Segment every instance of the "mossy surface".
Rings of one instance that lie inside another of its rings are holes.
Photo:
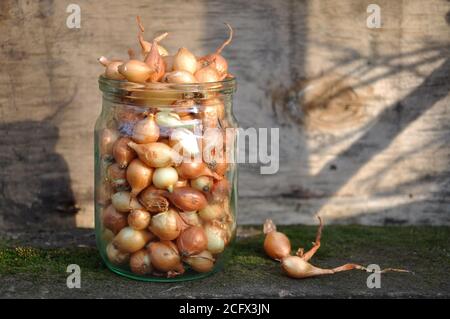
[[[23,281],[31,281],[60,292],[56,296],[73,296],[78,293],[65,287],[66,269],[69,264],[77,264],[81,267],[84,286],[92,296],[100,297],[129,290],[132,286],[135,290],[128,292],[131,296],[147,296],[148,287],[152,287],[152,296],[187,296],[200,297],[211,296],[215,297],[228,296],[267,297],[332,296],[385,296],[398,293],[399,295],[450,296],[449,276],[450,270],[450,227],[377,227],[355,226],[325,226],[322,238],[322,246],[311,262],[323,268],[334,267],[350,262],[365,265],[376,263],[383,268],[393,267],[409,269],[413,274],[392,273],[384,275],[384,287],[380,290],[367,290],[365,283],[367,273],[356,271],[301,281],[290,279],[283,275],[278,263],[267,258],[262,249],[264,237],[257,227],[245,227],[236,241],[231,256],[224,270],[215,275],[199,281],[173,284],[142,283],[120,277],[110,272],[103,264],[95,247],[68,247],[46,248],[23,241],[0,240],[0,279],[5,281],[4,289],[9,285],[15,285],[15,293]],[[315,238],[316,227],[306,226],[286,226],[278,228],[291,239],[293,254],[300,246],[308,250]],[[175,286],[176,291],[164,293],[167,289],[171,290]],[[0,296],[6,294],[0,287]]]

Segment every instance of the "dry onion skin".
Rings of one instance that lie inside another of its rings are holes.
[[[303,248],[299,248],[295,256],[290,255],[290,249],[291,245],[288,238],[283,234],[276,231],[276,227],[272,220],[266,220],[263,230],[266,235],[264,243],[264,251],[272,258],[281,262],[282,271],[288,276],[292,278],[301,279],[325,275],[334,274],[339,272],[357,269],[369,272],[374,272],[358,264],[349,263],[332,269],[323,269],[315,266],[308,262],[311,259],[321,246],[321,237],[323,226],[322,220],[318,215],[319,225],[315,241],[312,248],[305,253]],[[376,272],[380,273],[391,272],[409,272],[408,270],[393,268],[388,268]]]

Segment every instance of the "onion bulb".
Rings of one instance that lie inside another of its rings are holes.
[[[231,191],[230,186],[226,178],[223,179],[216,182],[215,182],[211,189],[211,192],[213,201],[217,202],[221,202],[225,201],[228,197]]]
[[[179,84],[188,84],[197,83],[197,80],[193,74],[186,71],[181,70],[177,70],[175,71],[169,72],[165,74],[163,78],[163,82]]]
[[[165,64],[165,71],[168,73],[173,71],[173,66],[174,56],[167,55],[165,56],[161,54],[162,57]]]
[[[125,168],[136,156],[136,152],[131,148],[129,147],[128,143],[132,142],[131,141],[130,139],[126,137],[122,137],[117,140],[114,144],[113,149],[113,155],[115,160],[119,165],[121,168]]]
[[[153,213],[157,213],[164,212],[168,210],[169,204],[168,200],[162,195],[161,191],[151,186],[142,191],[139,195],[138,200],[149,212]]]
[[[104,209],[102,213],[102,222],[104,227],[110,230],[115,234],[116,234],[122,229],[127,226],[127,219],[126,215],[120,213],[115,209],[113,205],[110,205]]]
[[[207,224],[204,228],[207,239],[207,244],[208,242],[207,249],[208,251],[213,254],[218,254],[222,252],[224,250],[226,242],[226,235],[221,227],[218,226],[213,224]]]
[[[162,240],[172,240],[176,239],[179,235],[181,231],[181,221],[179,216],[177,212],[173,209],[169,209],[168,211],[156,214],[152,217],[149,228],[151,232]]]
[[[219,219],[225,216],[225,211],[221,205],[219,204],[209,204],[209,205],[202,209],[198,212],[199,217],[204,221],[211,221],[215,219]]]
[[[109,229],[105,228],[102,232],[101,236],[101,240],[106,243],[108,243],[112,241],[114,237],[115,234]]]
[[[160,132],[159,128],[155,121],[153,113],[146,118],[136,123],[133,130],[132,137],[133,141],[140,144],[144,144],[154,142],[158,140]]]
[[[207,176],[212,177],[217,179],[221,179],[221,176],[211,171],[208,167],[204,162],[199,161],[195,160],[197,161],[188,162],[184,162],[180,164],[177,168],[178,173],[182,178],[189,179],[195,179],[201,176]]]
[[[134,209],[143,209],[142,205],[138,202],[136,198],[132,197],[130,192],[126,191],[122,191],[116,193],[112,195],[111,200],[114,207],[118,212],[125,213],[129,212]]]
[[[182,256],[188,256],[192,255],[197,254],[207,249],[207,239],[205,231],[202,227],[198,226],[192,226],[181,232],[180,236],[178,237],[176,242],[179,251]]]
[[[137,144],[133,142],[129,142],[128,145],[131,148],[136,152],[139,159],[147,165],[151,167],[164,167],[169,166],[173,164],[179,163],[182,159],[180,155],[176,152],[169,146],[163,143],[156,142],[147,144]]]
[[[200,176],[195,179],[191,180],[191,182],[190,182],[192,187],[203,192],[208,192],[210,191],[212,186],[213,186],[213,180],[211,177],[205,176]]]
[[[146,56],[144,61],[153,71],[147,80],[147,81],[155,83],[156,82],[160,81],[164,75],[165,71],[165,65],[163,60],[160,55],[158,48],[158,45],[156,41],[153,41],[152,46],[150,50]]]
[[[117,234],[113,241],[113,243],[119,250],[123,252],[132,253],[142,249],[151,238],[151,234],[145,230],[136,230],[130,227],[125,227]]]
[[[179,215],[183,221],[183,223],[187,225],[188,226],[200,226],[201,224],[200,218],[199,217],[196,211],[189,211],[185,212],[179,212]]]
[[[129,261],[130,255],[130,254],[125,252],[121,252],[121,251],[117,249],[113,243],[109,243],[106,247],[106,254],[110,262],[116,265],[120,265],[124,264]]]
[[[162,241],[158,242],[152,242],[148,245],[147,249],[150,255],[151,262],[154,268],[158,270],[163,272],[176,271],[181,271],[182,269],[181,259],[176,246],[172,242],[168,241]]]
[[[170,136],[170,144],[174,150],[185,156],[189,158],[194,157],[200,154],[200,150],[197,139],[193,132],[185,128],[178,128],[174,129]]]
[[[137,60],[129,60],[118,67],[119,73],[125,77],[129,82],[144,83],[155,71],[144,62]]]
[[[106,57],[102,56],[97,60],[106,67],[105,68],[104,76],[109,79],[118,80],[123,80],[126,78],[121,74],[119,73],[118,68],[120,65],[124,63],[123,61],[119,60],[108,60]]]
[[[185,187],[189,185],[188,182],[188,180],[184,179],[180,179],[174,184],[174,188],[177,187]]]
[[[190,256],[183,259],[183,261],[187,264],[194,270],[198,272],[203,273],[211,271],[214,266],[215,259],[214,259],[212,255],[209,251],[206,250],[196,255]]]
[[[276,227],[272,220],[268,219],[264,225],[264,232],[266,235],[264,242],[264,249],[267,255],[272,258],[276,260],[281,260],[285,257],[290,255],[291,251],[291,245],[289,240],[287,236],[280,232],[276,231]]]
[[[122,190],[128,188],[128,183],[126,177],[126,169],[121,168],[118,163],[114,163],[109,166],[107,170],[107,174],[106,178],[109,182],[112,187],[117,190]]]
[[[138,159],[134,159],[129,165],[126,172],[126,177],[128,182],[131,187],[131,196],[136,197],[140,192],[151,184],[153,172],[152,168],[146,166],[142,161]]]
[[[165,195],[172,203],[174,205],[183,211],[197,211],[202,209],[206,207],[207,201],[203,193],[193,188],[189,187],[181,187],[177,188],[174,188],[172,192]]]
[[[174,57],[173,65],[173,69],[176,70],[186,71],[192,74],[194,74],[197,68],[197,61],[195,56],[188,49],[184,48],[180,48],[179,50]]]
[[[180,116],[176,113],[165,111],[161,111],[156,114],[156,123],[160,126],[169,128],[178,127],[184,124],[180,121]]]
[[[142,249],[132,254],[130,258],[130,268],[133,273],[141,275],[146,275],[151,273],[153,269],[148,251],[146,249]]]
[[[172,167],[164,167],[162,168],[157,168],[154,173],[153,176],[153,185],[158,188],[162,189],[166,189],[170,191],[172,191],[175,183],[178,181],[178,174],[176,169]]]
[[[137,210],[133,210],[127,217],[128,225],[134,229],[138,230],[142,230],[146,229],[149,225],[150,223],[151,217],[150,213],[144,210],[138,209]]]
[[[218,72],[214,66],[213,67],[214,63],[211,64],[206,66],[202,68],[195,72],[194,76],[200,84],[201,83],[205,83],[216,82],[220,81],[220,76]]]
[[[113,146],[114,144],[117,140],[119,136],[117,131],[106,128],[104,129],[103,129],[100,135],[100,154],[103,156],[108,155],[112,155],[113,151]]]

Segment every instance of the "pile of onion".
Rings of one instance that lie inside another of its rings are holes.
[[[350,263],[331,269],[325,269],[314,266],[309,261],[319,249],[321,244],[321,237],[323,226],[322,220],[318,215],[319,225],[315,241],[312,248],[305,253],[303,248],[299,248],[294,256],[291,253],[291,245],[290,241],[286,235],[278,231],[272,220],[267,219],[263,227],[263,231],[265,235],[264,246],[264,250],[269,257],[281,263],[281,268],[286,275],[292,278],[302,279],[317,276],[333,274],[339,272],[356,269],[371,272],[369,269],[357,264]],[[379,271],[382,273],[390,271],[399,272],[410,272],[406,270],[393,268],[389,268]]]

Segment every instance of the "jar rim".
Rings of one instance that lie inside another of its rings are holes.
[[[229,76],[223,80],[215,82],[201,83],[185,83],[181,84],[156,82],[157,83],[138,83],[120,80],[109,79],[100,74],[98,81],[101,92],[121,95],[127,92],[162,92],[160,91],[178,93],[214,93],[229,94],[236,91],[236,78],[233,76]]]

